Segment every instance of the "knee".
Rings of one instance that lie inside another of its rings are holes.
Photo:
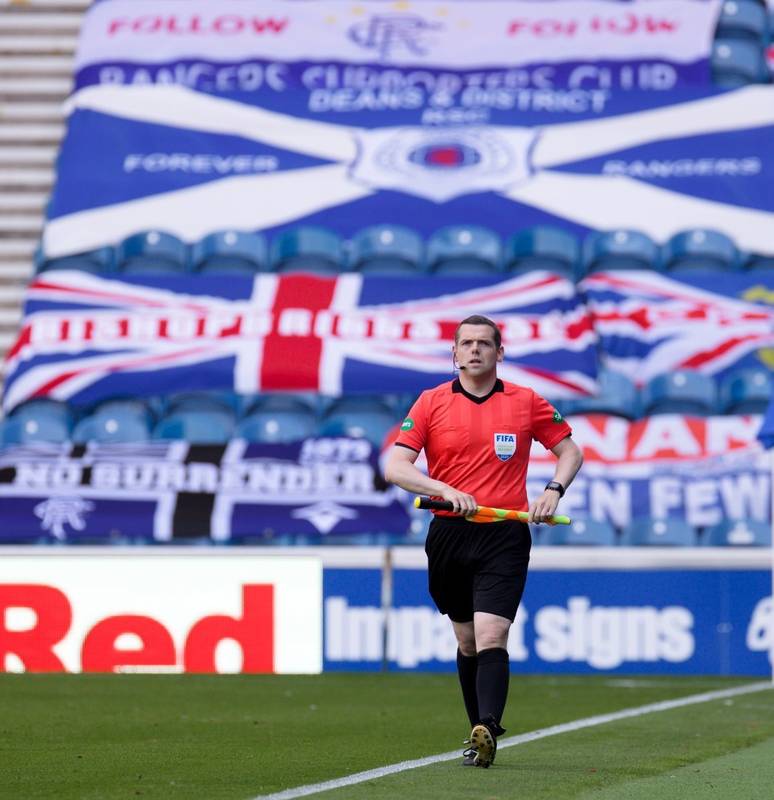
[[[463,656],[471,657],[477,655],[477,649],[475,636],[472,630],[470,633],[463,633],[457,632],[457,637],[456,635],[459,650]]]

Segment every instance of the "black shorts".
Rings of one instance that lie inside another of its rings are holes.
[[[531,534],[527,524],[515,520],[495,523],[473,523],[458,517],[436,517],[431,521],[425,547],[428,558],[429,591],[440,612],[449,616],[455,623],[472,621],[474,611],[487,612],[514,620],[525,586],[531,547]]]

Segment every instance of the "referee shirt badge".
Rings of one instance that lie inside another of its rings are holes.
[[[516,451],[516,446],[517,438],[515,434],[505,433],[494,433],[494,448],[496,456],[502,461],[506,461],[510,459]]]

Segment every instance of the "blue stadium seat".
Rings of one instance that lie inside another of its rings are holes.
[[[140,402],[124,401],[111,401],[100,405],[95,411],[82,419],[76,424],[72,434],[72,440],[76,443],[85,443],[91,441],[106,443],[131,443],[147,441],[150,437],[151,425],[150,414],[146,406]]]
[[[712,51],[711,61],[713,82],[718,86],[725,88],[732,88],[747,85],[753,83],[766,82],[768,78],[767,68],[762,44],[758,43],[727,38],[715,40]]]
[[[759,44],[767,40],[769,33],[769,27],[766,10],[763,6],[753,0],[728,0],[722,5],[715,34],[716,38],[725,39],[740,39]]]
[[[317,435],[317,417],[312,411],[298,408],[291,410],[258,410],[251,413],[240,421],[235,435],[246,439],[251,442],[266,443],[286,443],[302,440]]]
[[[744,260],[743,267],[746,272],[761,273],[761,278],[771,280],[774,276],[774,254],[768,254],[750,253],[745,256]]]
[[[608,369],[600,369],[597,377],[599,388],[597,395],[571,399],[563,403],[563,414],[586,414],[593,413],[608,414],[624,417],[628,419],[635,419],[639,416],[640,404],[638,391],[634,383],[624,374]]]
[[[494,231],[480,226],[452,225],[437,229],[427,240],[427,266],[433,273],[453,274],[468,274],[495,273],[501,271],[502,261],[502,246],[500,238]]]
[[[105,273],[112,272],[115,267],[115,254],[112,247],[104,247],[71,255],[48,258],[44,255],[42,248],[38,247],[34,256],[35,272],[38,273],[57,270],[78,270],[93,273]]]
[[[728,374],[720,384],[719,395],[719,410],[724,414],[762,414],[766,411],[771,395],[774,390],[774,381],[770,370],[762,367],[737,370]]]
[[[611,231],[602,231],[589,234],[584,241],[584,264],[586,273],[609,270],[624,269],[658,269],[660,265],[658,245],[646,234],[637,230],[619,229]]]
[[[244,416],[248,415],[256,411],[286,411],[308,413],[316,416],[322,400],[321,396],[315,393],[307,392],[284,392],[280,393],[269,393],[244,397],[243,402]]]
[[[585,520],[573,520],[571,525],[558,525],[548,527],[542,535],[545,540],[543,543],[548,545],[577,546],[616,546],[616,532],[613,526],[608,522]]]
[[[187,246],[176,235],[160,230],[149,230],[130,235],[123,240],[118,247],[117,264],[119,271],[125,274],[180,274],[187,270]]]
[[[671,272],[682,272],[694,270],[715,270],[728,271],[740,269],[740,255],[734,243],[728,236],[718,231],[709,229],[692,229],[679,232],[670,238],[663,248],[662,257],[665,268]]]
[[[505,267],[507,271],[518,274],[536,270],[547,270],[559,273],[574,281],[578,276],[578,268],[580,257],[580,247],[576,237],[563,229],[551,226],[536,226],[518,232],[509,238],[505,247]]]
[[[204,274],[221,273],[251,275],[268,269],[268,247],[266,239],[261,233],[233,230],[225,230],[211,233],[193,245],[191,261],[192,270]]]
[[[153,438],[163,440],[169,439],[174,440],[182,439],[197,444],[226,444],[235,434],[235,422],[234,415],[225,411],[205,410],[188,410],[186,411],[177,411],[167,415],[158,423],[153,431]]]
[[[674,413],[704,416],[714,414],[717,408],[716,395],[716,388],[713,378],[693,370],[677,370],[659,375],[650,380],[644,387],[641,396],[642,410],[644,416],[668,413]]]
[[[757,547],[771,547],[771,526],[769,522],[765,522],[749,520],[725,520],[705,530],[702,541],[705,546],[734,546]]]
[[[299,226],[283,231],[274,238],[271,248],[271,261],[273,268],[280,272],[303,271],[327,274],[335,274],[343,270],[344,258],[343,242],[337,233],[329,229],[316,226]]]
[[[695,529],[683,519],[656,519],[648,517],[644,517],[633,520],[624,528],[621,541],[621,546],[693,546],[697,544],[697,535]]]
[[[29,401],[19,406],[4,420],[2,428],[2,444],[61,443],[67,441],[70,437],[73,422],[72,413],[66,404],[54,400],[41,399]]]
[[[174,393],[167,397],[164,409],[166,415],[181,411],[220,411],[230,414],[239,414],[241,402],[238,395],[229,391],[195,391],[191,390]]]
[[[422,271],[424,258],[424,244],[420,234],[406,226],[383,224],[368,227],[357,232],[350,242],[350,265],[352,269],[365,273],[394,274],[416,274]]]
[[[345,436],[353,438],[366,438],[376,447],[381,447],[386,434],[400,419],[394,408],[380,396],[361,395],[342,398],[334,401],[324,414],[320,431],[321,435],[330,436]]]

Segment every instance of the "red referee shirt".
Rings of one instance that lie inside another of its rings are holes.
[[[474,496],[479,505],[527,510],[526,477],[532,439],[536,440],[549,450],[572,432],[570,426],[550,404],[531,389],[497,380],[491,393],[482,398],[467,393],[457,379],[421,393],[403,423],[395,444],[418,451],[425,449],[430,477]]]

